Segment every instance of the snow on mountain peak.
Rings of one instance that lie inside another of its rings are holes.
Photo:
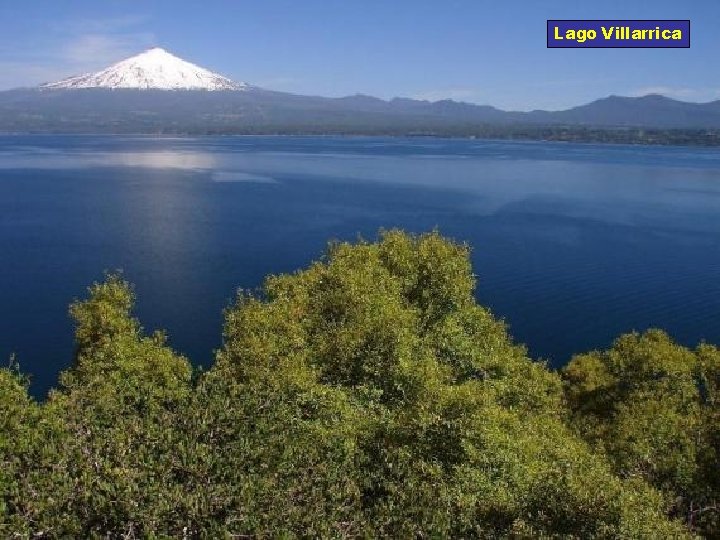
[[[115,89],[120,88],[178,90],[245,90],[249,88],[246,83],[237,83],[223,76],[176,57],[162,48],[156,47],[112,65],[98,72],[72,77],[56,82],[44,84],[40,88],[57,89],[90,88],[106,88]]]

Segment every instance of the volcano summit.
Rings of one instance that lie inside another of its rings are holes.
[[[248,84],[235,82],[228,78],[181,59],[161,48],[152,48],[142,53],[117,63],[99,72],[72,77],[56,82],[43,84],[40,88],[57,89],[100,88],[119,89],[199,90],[215,91],[220,90],[247,90]]]

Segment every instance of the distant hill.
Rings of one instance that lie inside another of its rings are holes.
[[[554,124],[577,124],[614,127],[623,126],[659,128],[720,128],[720,101],[705,103],[692,103],[680,101],[656,94],[639,97],[630,97],[612,96],[564,111],[553,112],[535,111],[527,114],[531,122]]]
[[[517,126],[578,126],[612,128],[629,127],[659,129],[720,129],[720,101],[701,104],[678,101],[663,96],[625,97],[612,96],[564,111],[507,112],[495,108],[448,100],[432,102],[401,98],[388,101],[361,95],[339,98],[304,96],[253,88],[241,92],[227,91],[180,90],[176,91],[121,89],[41,89],[0,91],[0,131],[143,132],[195,130],[249,132],[274,130],[287,131],[326,128],[330,131],[398,130],[402,131],[465,128],[480,125]]]
[[[156,48],[113,65],[99,72],[77,76],[38,87],[0,92],[0,132],[194,133],[366,133],[501,136],[524,138],[558,138],[562,140],[581,139],[594,130],[635,130],[639,137],[645,137],[642,130],[692,130],[680,142],[709,136],[702,130],[720,130],[720,101],[705,103],[688,103],[657,95],[638,97],[612,96],[564,111],[539,111],[523,112],[503,111],[491,106],[444,100],[434,102],[404,98],[385,100],[365,95],[331,98],[277,92],[234,81],[176,57],[166,51]],[[593,135],[590,139],[604,140],[605,136]],[[666,141],[667,135],[662,133],[655,137]]]

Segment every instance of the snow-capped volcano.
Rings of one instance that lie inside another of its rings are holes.
[[[247,84],[233,81],[223,76],[181,59],[160,48],[152,48],[142,53],[117,63],[99,72],[72,77],[56,82],[43,84],[40,88],[62,89],[86,88],[188,90],[245,90],[249,88]]]

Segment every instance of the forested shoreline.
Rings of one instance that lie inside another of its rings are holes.
[[[412,138],[425,137],[443,139],[473,139],[493,141],[559,142],[619,145],[713,147],[720,146],[720,129],[668,129],[633,127],[606,127],[562,125],[466,125],[460,124],[450,127],[430,127],[419,125],[411,127],[373,126],[365,128],[350,128],[340,125],[328,125],[308,126],[304,125],[227,127],[205,126],[201,124],[164,127],[111,123],[107,125],[95,125],[90,128],[84,124],[65,126],[40,125],[32,129],[10,128],[0,128],[0,135],[91,135],[98,136],[119,135],[171,137],[182,136],[276,136],[280,137],[305,136],[328,137],[387,137]]]
[[[292,538],[296,537],[487,538],[683,538],[720,536],[720,460],[720,349],[707,343],[684,348],[659,329],[620,336],[609,350],[578,354],[559,372],[529,357],[524,346],[513,342],[504,323],[477,302],[468,247],[431,233],[416,236],[394,230],[381,232],[377,242],[331,243],[322,259],[293,274],[269,276],[259,292],[241,291],[225,313],[222,345],[211,368],[202,372],[168,346],[164,332],[147,333],[133,314],[135,298],[132,286],[116,273],[90,287],[87,298],[73,303],[69,311],[75,323],[76,358],[44,401],[36,401],[28,394],[28,379],[16,365],[0,370],[0,536],[11,538]]]

